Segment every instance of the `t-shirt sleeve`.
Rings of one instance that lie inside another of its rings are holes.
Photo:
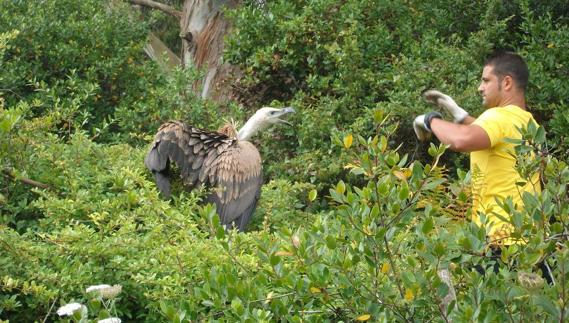
[[[498,143],[502,140],[504,136],[503,131],[503,125],[500,124],[503,123],[503,119],[500,116],[498,109],[488,109],[479,116],[472,124],[479,126],[488,134],[492,147]]]

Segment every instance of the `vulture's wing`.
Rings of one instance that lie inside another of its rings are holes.
[[[244,141],[237,141],[225,150],[217,159],[215,167],[216,172],[215,183],[215,194],[209,195],[209,200],[215,203],[222,223],[227,224],[233,223],[239,230],[243,231],[248,223],[255,208],[260,195],[262,182],[261,160],[259,152],[250,142]]]
[[[155,176],[157,185],[165,197],[169,197],[170,186],[168,176],[169,162],[175,162],[180,169],[180,174],[185,185],[192,186],[203,184],[214,190],[208,197],[208,201],[215,203],[221,222],[226,225],[234,223],[240,230],[244,230],[256,206],[262,184],[261,161],[258,151],[251,143],[231,138],[216,132],[209,132],[190,126],[179,121],[172,121],[161,126],[156,136],[153,144],[145,159],[145,163]]]
[[[215,169],[211,168],[216,158],[221,154],[236,141],[222,134],[209,132],[204,131],[186,124],[180,121],[171,121],[162,125],[159,129],[150,150],[145,159],[145,165],[155,176],[158,187],[167,199],[169,196],[169,165],[171,161],[178,165],[184,184],[192,187],[201,183],[207,184],[215,178]]]

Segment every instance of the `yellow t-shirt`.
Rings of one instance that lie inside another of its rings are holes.
[[[524,206],[521,197],[523,191],[534,192],[541,192],[539,174],[535,174],[530,182],[522,187],[515,184],[523,180],[515,169],[516,160],[514,153],[514,145],[503,140],[507,138],[521,139],[521,135],[516,127],[525,128],[530,120],[535,121],[529,112],[513,105],[503,107],[489,108],[472,123],[483,128],[490,138],[491,148],[470,153],[472,180],[473,211],[472,220],[479,225],[481,224],[479,213],[485,213],[490,225],[489,234],[490,244],[511,244],[516,242],[508,238],[511,231],[511,225],[499,218],[496,213],[508,219],[510,215],[497,205],[496,199],[503,200],[507,197],[511,197],[517,208]]]

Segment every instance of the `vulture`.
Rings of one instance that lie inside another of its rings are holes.
[[[296,111],[290,107],[280,109],[268,107],[263,107],[257,111],[237,133],[233,124],[226,124],[216,132],[203,130],[179,121],[170,121],[161,125],[145,158],[145,165],[152,173],[159,190],[167,200],[170,196],[170,164],[174,163],[178,166],[184,186],[192,188],[202,185],[210,189],[205,201],[215,204],[221,223],[227,228],[236,228],[240,231],[244,231],[255,209],[260,195],[262,182],[262,170],[260,154],[254,145],[248,140],[257,133],[274,124],[281,123],[291,124],[279,118]]]

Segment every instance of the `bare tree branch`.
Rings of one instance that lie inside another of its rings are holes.
[[[160,10],[170,15],[179,19],[181,18],[182,14],[182,12],[177,10],[174,8],[168,5],[158,2],[150,0],[129,0],[129,2],[133,4],[145,6],[151,8]]]
[[[24,184],[43,189],[52,189],[49,185],[26,178],[17,178],[10,170],[6,169],[2,170],[6,175],[14,180],[18,180]]]
[[[149,42],[145,45],[144,50],[149,57],[153,60],[157,62],[162,66],[163,66],[169,70],[175,69],[174,68],[181,65],[181,59],[173,53],[152,31],[149,35]]]

